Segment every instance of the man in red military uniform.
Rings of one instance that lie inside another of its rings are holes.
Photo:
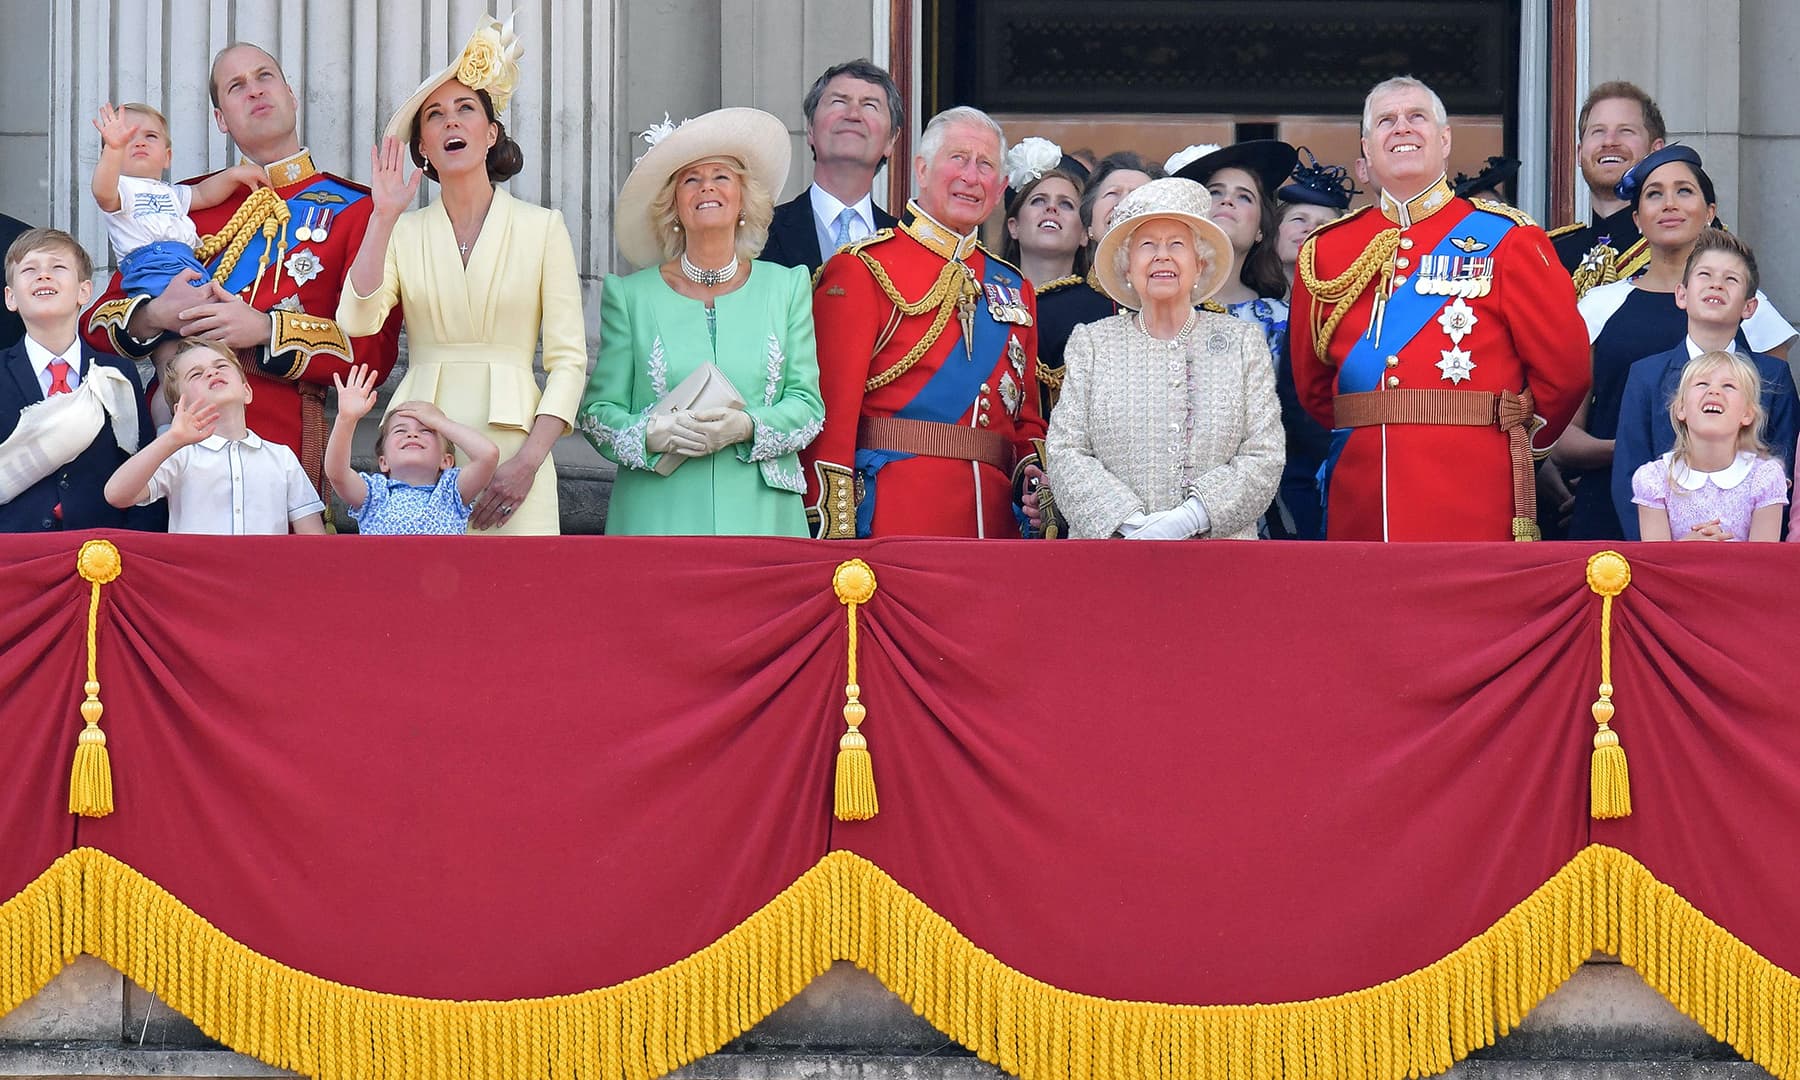
[[[1587,393],[1590,377],[1587,338],[1568,277],[1544,232],[1520,212],[1500,204],[1456,198],[1444,178],[1451,140],[1442,102],[1425,84],[1404,77],[1379,84],[1365,102],[1362,146],[1369,170],[1382,191],[1379,207],[1367,208],[1315,231],[1302,247],[1292,301],[1291,348],[1298,399],[1317,420],[1334,429],[1332,451],[1324,468],[1328,538],[1366,540],[1536,539],[1533,449],[1543,451],[1561,434]]]
[[[822,538],[922,535],[1016,538],[1035,525],[1043,421],[1037,401],[1035,296],[1020,272],[980,247],[974,234],[1004,194],[1001,130],[993,120],[974,108],[955,108],[927,124],[914,165],[920,194],[899,229],[883,230],[831,258],[815,285],[814,315],[826,426],[802,457],[808,476],[810,510]]]
[[[323,399],[334,373],[347,373],[352,360],[370,365],[384,379],[396,360],[400,314],[397,310],[379,335],[350,341],[333,320],[347,271],[361,242],[371,207],[367,189],[317,169],[296,135],[297,100],[277,61],[260,47],[241,43],[228,46],[215,57],[210,80],[216,122],[249,160],[264,166],[274,190],[243,193],[192,216],[202,239],[216,237],[221,250],[205,259],[212,280],[177,279],[158,297],[124,295],[118,273],[83,320],[83,335],[96,349],[126,356],[146,356],[164,334],[215,338],[239,351],[255,393],[246,417],[252,431],[293,448],[316,486],[320,486],[324,438]]]

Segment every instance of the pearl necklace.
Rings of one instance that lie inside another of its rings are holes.
[[[1151,334],[1145,325],[1142,312],[1136,313],[1135,318],[1136,326],[1140,333],[1152,341],[1166,346],[1172,349],[1178,348],[1184,344],[1191,335],[1197,324],[1198,311],[1191,311],[1181,330],[1171,339],[1160,339]]]
[[[694,283],[710,288],[720,286],[734,279],[738,271],[738,260],[734,257],[731,262],[718,269],[702,269],[689,260],[684,249],[680,256],[680,265],[685,276]]]

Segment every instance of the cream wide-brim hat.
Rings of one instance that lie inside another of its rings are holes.
[[[650,205],[671,177],[692,164],[733,158],[764,186],[771,198],[778,198],[790,169],[792,149],[788,132],[782,120],[760,109],[730,106],[683,121],[672,129],[656,126],[644,136],[657,135],[649,150],[635,162],[616,199],[613,221],[616,244],[621,254],[635,267],[646,268],[664,262],[662,244],[650,215]]]
[[[1229,238],[1209,217],[1211,199],[1205,187],[1195,181],[1172,177],[1148,181],[1123,197],[1109,217],[1107,230],[1097,245],[1093,266],[1094,274],[1103,291],[1119,305],[1137,310],[1144,304],[1116,265],[1117,252],[1141,224],[1157,219],[1177,220],[1194,228],[1205,264],[1191,294],[1195,306],[1217,293],[1227,281],[1234,257]]]
[[[424,103],[439,87],[453,79],[473,89],[488,91],[496,119],[504,111],[516,86],[523,49],[512,29],[512,16],[503,23],[489,15],[483,15],[455,58],[442,69],[428,76],[396,110],[385,127],[384,135],[405,143],[409,142],[413,120]]]

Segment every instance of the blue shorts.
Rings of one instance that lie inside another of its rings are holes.
[[[206,272],[192,248],[178,241],[160,241],[143,246],[129,253],[122,261],[120,267],[123,291],[129,295],[160,296],[175,276],[185,269],[193,269],[205,278]]]

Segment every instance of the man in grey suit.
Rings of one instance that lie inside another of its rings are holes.
[[[874,204],[871,193],[875,175],[890,152],[904,120],[904,108],[897,85],[887,71],[863,58],[831,67],[816,79],[804,100],[808,141],[814,156],[813,183],[792,200],[777,207],[761,259],[787,266],[805,266],[814,271],[840,247],[897,224],[893,217]]]

